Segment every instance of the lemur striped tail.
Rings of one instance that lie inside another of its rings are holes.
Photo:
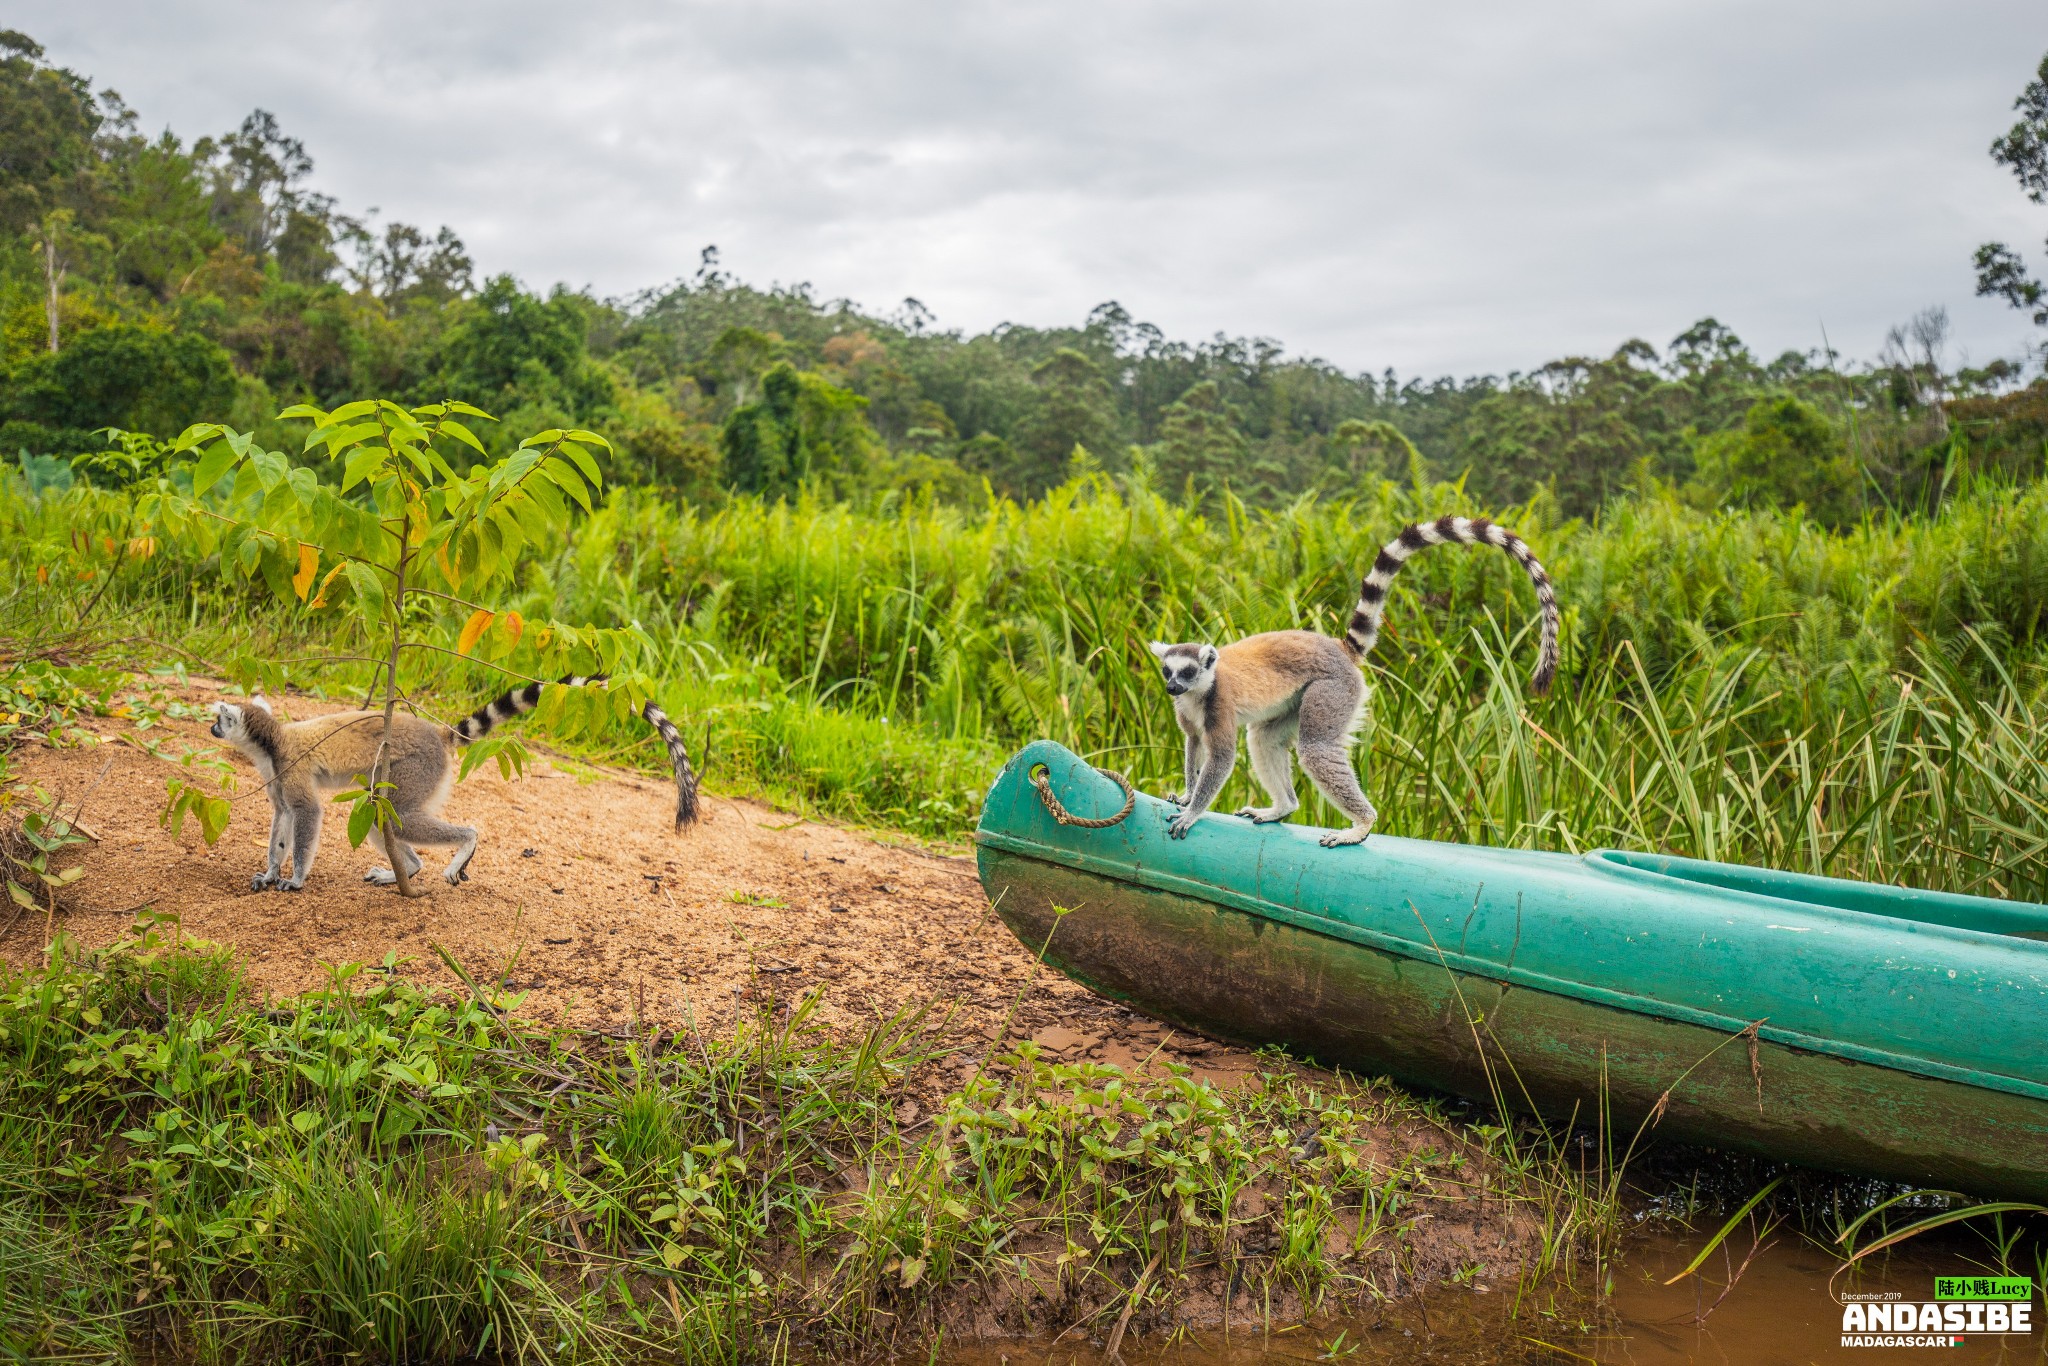
[[[698,819],[697,784],[681,734],[665,711],[650,699],[643,707],[640,714],[656,729],[665,744],[677,786],[675,829],[678,833]],[[543,684],[536,682],[503,694],[472,713],[453,729],[458,744],[469,744],[485,736],[500,723],[533,710],[539,705]],[[558,680],[558,685],[576,687],[604,681],[605,675],[587,676],[569,675]]]
[[[1381,549],[1371,570],[1362,581],[1359,598],[1343,641],[1347,650],[1356,661],[1364,659],[1378,639],[1386,594],[1392,581],[1409,558],[1426,547],[1448,542],[1492,545],[1503,549],[1520,563],[1535,587],[1541,616],[1541,637],[1538,661],[1529,686],[1538,697],[1550,691],[1558,665],[1559,612],[1551,579],[1525,542],[1513,532],[1486,519],[1445,516],[1433,522],[1411,524]]]

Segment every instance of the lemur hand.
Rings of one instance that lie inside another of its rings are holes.
[[[1183,811],[1172,818],[1169,824],[1169,836],[1175,839],[1184,839],[1201,814]]]
[[[1172,805],[1178,807],[1184,806],[1188,803],[1185,793],[1170,791],[1162,794],[1163,800]]]
[[[262,891],[267,890],[276,885],[279,881],[278,877],[266,870],[252,877],[250,884],[252,891]]]

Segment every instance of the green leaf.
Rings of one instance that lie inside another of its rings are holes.
[[[591,503],[584,482],[568,464],[557,457],[552,457],[543,464],[543,471],[553,482],[556,487],[569,493],[583,508],[586,513],[591,512]]]
[[[481,455],[487,454],[481,442],[466,425],[453,419],[446,419],[440,425],[440,431],[451,435],[474,449]]]
[[[223,434],[225,429],[217,423],[197,423],[189,426],[171,443],[170,450],[174,453],[181,453],[198,448],[203,443]]]
[[[497,421],[497,419],[480,408],[459,400],[449,400],[447,406],[450,411],[488,421]]]
[[[320,425],[326,425],[330,416],[322,410],[310,404],[300,403],[289,406],[278,414],[279,421],[302,418],[310,418]]]
[[[568,511],[550,472],[544,468],[540,473],[542,477],[528,480],[521,486],[521,490],[543,508],[550,520],[550,525],[559,525],[568,519]]]
[[[572,440],[563,444],[559,451],[572,459],[592,488],[602,488],[602,474],[595,460],[584,447]]]
[[[327,446],[330,456],[339,454],[342,449],[355,446],[383,434],[383,426],[374,422],[363,422],[344,428],[331,427],[318,429],[308,436],[308,448],[317,442]]]
[[[219,441],[203,453],[193,468],[193,488],[195,495],[203,495],[241,458],[227,442]]]
[[[384,585],[376,570],[368,565],[355,561],[348,561],[345,567],[345,573],[356,599],[358,610],[373,618],[382,619],[387,602]]]
[[[609,452],[615,452],[611,443],[603,436],[596,433],[580,429],[572,429],[567,434],[568,440],[601,446]]]
[[[364,842],[375,820],[375,802],[367,796],[358,801],[350,812],[347,828],[348,839],[351,847],[360,847]]]
[[[251,466],[256,472],[263,488],[267,493],[286,479],[290,469],[289,460],[281,453],[258,450],[249,458]]]
[[[388,453],[381,446],[363,445],[351,451],[346,460],[341,488],[344,493],[358,483],[380,471]]]
[[[495,530],[498,536],[498,555],[505,561],[514,563],[527,543],[527,537],[517,518],[509,507],[502,506],[491,514],[489,525]]]
[[[378,405],[376,400],[357,400],[341,406],[327,415],[326,425],[331,426],[350,421],[376,412]]]
[[[518,449],[523,451],[536,446],[547,446],[563,438],[566,433],[560,429],[549,429],[533,435],[520,442]]]
[[[217,843],[228,825],[231,814],[231,803],[224,797],[206,797],[195,799],[203,839],[207,845],[211,846]]]
[[[1749,1197],[1706,1244],[1692,1262],[1681,1271],[1664,1282],[1668,1286],[1673,1284],[1696,1271],[1754,1207],[1764,1200],[1785,1178],[1781,1175],[1776,1177]]]

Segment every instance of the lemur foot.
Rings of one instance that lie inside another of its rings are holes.
[[[1184,839],[1199,818],[1199,813],[1183,813],[1174,817],[1169,824],[1169,836],[1174,839]]]
[[[1370,833],[1370,827],[1354,827],[1346,830],[1328,832],[1321,836],[1318,841],[1321,846],[1326,848],[1349,845],[1358,845],[1364,843]]]
[[[1260,808],[1247,805],[1234,813],[1237,817],[1246,818],[1256,824],[1271,823],[1281,821],[1291,814],[1291,809],[1284,810],[1277,807]]]
[[[277,876],[266,871],[253,876],[250,883],[251,891],[265,891],[277,885],[280,880]]]
[[[396,885],[396,877],[392,869],[385,867],[376,867],[365,873],[363,880],[367,883],[382,886]]]
[[[1163,800],[1176,807],[1181,807],[1187,805],[1187,799],[1184,793],[1170,791],[1162,794]]]

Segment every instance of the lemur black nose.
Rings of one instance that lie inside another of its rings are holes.
[[[1186,685],[1176,682],[1166,684],[1166,689],[1171,696],[1178,696],[1184,694],[1187,690]]]

